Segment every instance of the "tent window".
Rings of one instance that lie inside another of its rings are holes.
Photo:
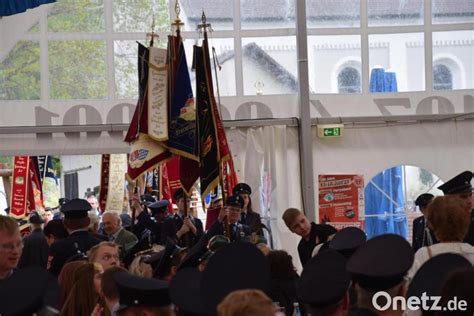
[[[361,93],[361,78],[360,74],[358,70],[352,67],[344,67],[338,75],[338,89],[339,93]]]
[[[388,233],[401,235],[411,241],[412,239],[412,223],[414,218],[423,215],[418,212],[413,212],[416,210],[414,202],[419,195],[423,193],[430,193],[436,196],[443,193],[436,188],[444,183],[438,176],[425,169],[416,166],[404,165],[399,165],[394,167],[384,170],[376,175],[367,183],[364,191],[365,201],[365,230],[369,239],[379,235]]]
[[[433,67],[433,89],[436,90],[452,90],[453,88],[453,76],[451,71],[447,66],[442,64],[438,64]]]

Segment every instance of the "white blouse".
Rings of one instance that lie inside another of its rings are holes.
[[[446,243],[440,243],[429,246],[431,253],[431,257],[441,254],[448,253],[453,253],[462,255],[474,265],[474,247],[467,243],[457,242],[448,242]],[[415,254],[414,262],[412,266],[407,275],[411,281],[418,270],[424,263],[430,259],[430,255],[428,251],[428,246],[420,248]]]

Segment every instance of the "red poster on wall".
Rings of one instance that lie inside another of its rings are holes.
[[[339,229],[351,226],[357,227],[363,229],[362,224],[359,218],[359,213],[364,210],[364,185],[363,176],[359,175],[319,175],[318,181],[319,183],[319,217],[321,223],[328,223]]]
[[[26,216],[27,202],[28,184],[29,160],[29,156],[15,156],[13,162],[13,174],[10,207],[10,215],[16,219],[23,218]]]

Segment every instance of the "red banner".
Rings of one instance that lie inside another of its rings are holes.
[[[175,156],[175,157],[166,162],[168,178],[169,187],[170,189],[170,194],[172,198],[173,196],[177,190],[181,188],[180,173],[180,161],[181,157],[177,156]]]
[[[161,195],[160,198],[163,200],[168,200],[169,203],[167,208],[168,208],[169,213],[173,213],[172,198],[171,189],[170,189],[168,173],[167,168],[167,163],[165,163],[160,165],[160,184],[159,191]]]
[[[363,176],[359,175],[319,175],[319,217],[321,223],[328,223],[339,229],[351,226],[357,227],[363,229],[359,218],[359,212],[364,208],[364,185]]]
[[[15,218],[23,218],[26,216],[27,202],[28,185],[29,165],[29,156],[15,156],[13,162],[13,177],[11,194],[10,209],[10,215]]]
[[[100,177],[99,198],[99,206],[101,211],[102,211],[106,210],[106,206],[108,193],[109,183],[110,161],[110,154],[103,154],[101,158],[101,172]]]
[[[27,197],[28,202],[27,205],[28,213],[36,210],[40,212],[40,213],[44,211],[44,207],[42,195],[42,188],[39,177],[38,173],[37,162],[36,157],[29,157],[29,171]]]

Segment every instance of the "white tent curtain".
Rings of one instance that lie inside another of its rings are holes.
[[[298,141],[298,131],[296,127],[278,126],[268,126],[255,128],[234,128],[227,131],[227,135],[239,180],[248,183],[252,188],[252,204],[255,211],[259,212],[261,216],[271,218],[270,223],[275,249],[283,249],[287,251],[293,256],[295,265],[300,269],[300,264],[296,248],[299,238],[288,230],[281,218],[284,211],[290,207],[302,208],[300,181],[300,169]]]
[[[441,180],[446,181],[464,170],[474,170],[474,121],[472,120],[446,121],[438,122],[434,121],[399,123],[397,125],[377,124],[361,126],[346,127],[343,137],[335,139],[322,139],[317,137],[317,128],[313,127],[313,164],[315,180],[319,174],[360,174],[364,176],[365,186],[375,175],[384,170],[399,165],[413,165],[427,170],[438,176]],[[318,208],[318,201],[316,201],[316,211]]]

